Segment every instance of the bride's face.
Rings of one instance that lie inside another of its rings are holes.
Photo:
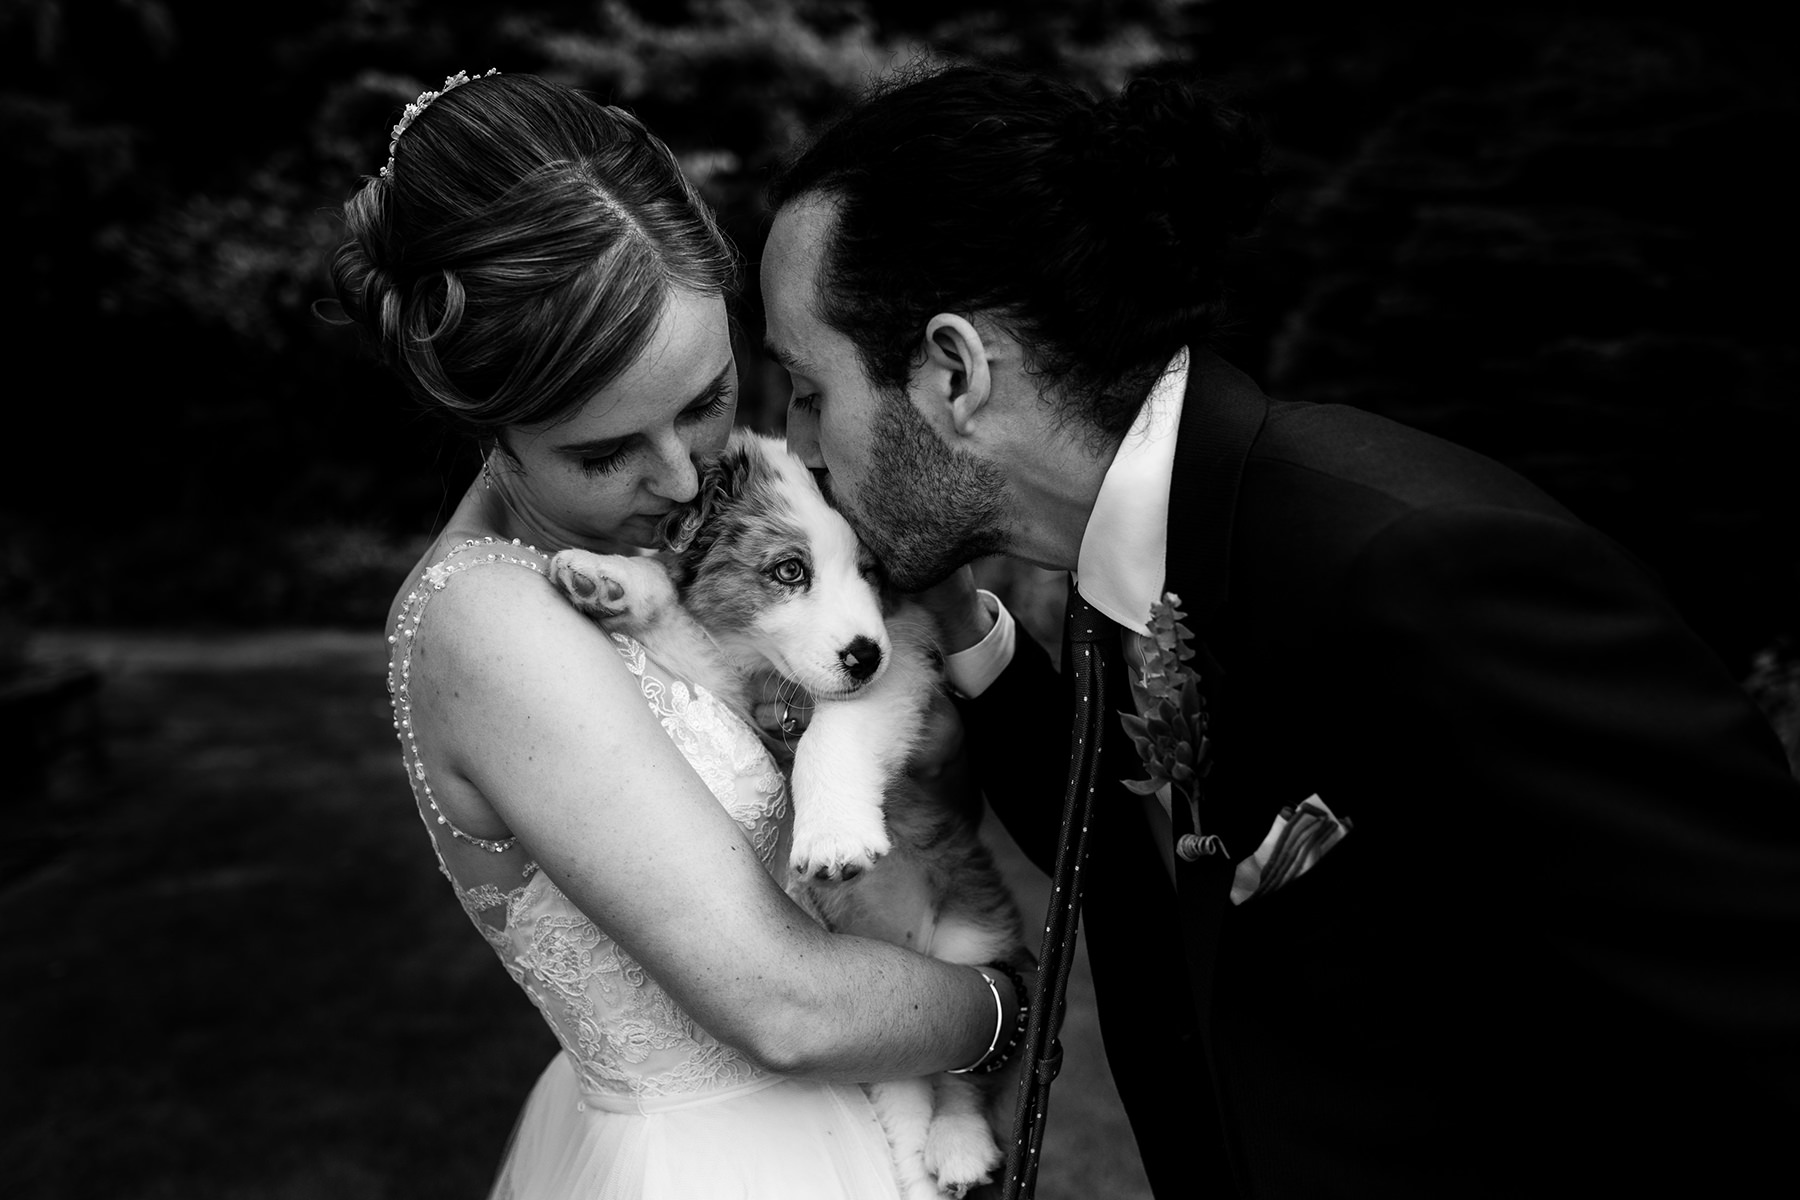
[[[723,297],[676,290],[670,294],[662,319],[640,356],[630,367],[571,414],[550,422],[509,427],[503,440],[512,457],[497,452],[490,460],[493,488],[501,500],[495,520],[511,534],[546,549],[576,546],[604,551],[654,544],[656,525],[667,512],[697,495],[697,462],[720,452],[729,434],[736,409],[737,381]]]

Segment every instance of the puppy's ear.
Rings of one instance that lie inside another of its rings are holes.
[[[709,464],[702,474],[699,491],[695,499],[673,510],[663,518],[658,527],[659,536],[666,547],[677,554],[687,550],[714,509],[717,497],[713,466]]]
[[[659,536],[668,549],[679,555],[704,549],[704,544],[696,545],[706,527],[739,496],[744,479],[749,473],[749,448],[745,438],[735,431],[724,452],[702,466],[697,494],[693,500],[676,508],[663,518],[658,528]]]

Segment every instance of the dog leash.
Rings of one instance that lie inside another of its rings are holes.
[[[1039,964],[1039,996],[1030,1009],[1024,1042],[1025,1068],[1021,1076],[1012,1133],[999,1194],[1001,1200],[1027,1200],[1034,1195],[1050,1087],[1062,1066],[1063,1052],[1059,1038],[1078,927],[1082,874],[1097,784],[1106,709],[1102,646],[1106,638],[1117,638],[1118,627],[1087,603],[1071,584],[1067,614],[1067,630],[1076,701],[1071,736],[1071,765]]]

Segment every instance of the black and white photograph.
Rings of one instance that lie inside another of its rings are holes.
[[[8,457],[0,501],[0,1195],[43,1200],[1400,1200],[1765,1195],[1793,1175],[1800,1097],[1800,268],[1788,166],[1800,121],[1800,76],[1776,10],[1734,3],[786,0],[309,0],[0,0],[0,153],[10,220]]]

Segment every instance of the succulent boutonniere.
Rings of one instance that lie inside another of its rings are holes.
[[[1126,787],[1140,795],[1151,795],[1168,786],[1171,805],[1179,798],[1187,803],[1201,854],[1224,854],[1225,846],[1216,834],[1203,833],[1199,812],[1200,782],[1210,769],[1209,717],[1195,670],[1186,663],[1193,657],[1192,632],[1184,624],[1179,595],[1169,592],[1151,607],[1148,641],[1141,684],[1149,699],[1143,714],[1122,713],[1122,723],[1146,769],[1148,778],[1124,781]]]

